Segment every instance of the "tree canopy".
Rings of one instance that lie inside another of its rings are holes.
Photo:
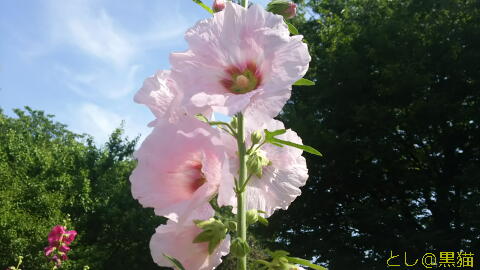
[[[312,59],[310,71],[305,77],[315,82],[315,86],[294,86],[292,97],[279,118],[300,135],[306,145],[310,145],[324,153],[323,157],[307,156],[310,179],[288,211],[279,211],[271,217],[269,228],[255,227],[255,247],[283,248],[295,256],[309,258],[333,270],[354,269],[385,269],[390,253],[401,254],[405,252],[414,260],[427,252],[480,251],[480,86],[480,3],[476,0],[304,0],[299,2],[302,15],[293,20],[309,46]],[[17,117],[8,117],[0,109],[0,267],[13,265],[16,256],[25,255],[24,269],[50,269],[42,252],[47,243],[46,235],[54,225],[67,223],[69,229],[75,229],[79,233],[64,269],[82,269],[85,264],[92,269],[158,269],[151,259],[148,243],[154,231],[164,220],[155,216],[151,209],[144,209],[132,198],[128,178],[135,165],[132,155],[137,140],[126,139],[118,128],[103,147],[95,145],[91,137],[73,133],[44,113],[27,108],[15,111]],[[228,260],[218,269],[233,269],[232,261]],[[256,249],[254,257],[262,258],[264,254]]]
[[[262,232],[274,239],[272,246],[284,246],[297,256],[311,258],[328,265],[330,270],[345,269],[385,269],[391,251],[398,254],[406,252],[413,258],[420,257],[427,252],[472,251],[480,249],[480,159],[480,3],[476,1],[444,0],[313,0],[303,2],[307,19],[300,18],[295,22],[309,45],[312,57],[311,68],[306,77],[315,81],[316,87],[294,87],[292,98],[280,118],[303,138],[305,144],[312,145],[324,154],[323,158],[308,156],[309,179],[302,195],[294,202],[289,210],[275,215],[267,232]]]
[[[78,235],[69,254],[71,259],[62,268],[69,269],[82,269],[86,264],[92,269],[158,269],[151,259],[148,242],[156,227],[163,222],[162,218],[156,217],[151,209],[144,209],[132,198],[128,178],[136,163],[131,157],[137,140],[122,139],[122,129],[117,129],[103,147],[96,146],[91,137],[72,133],[63,125],[53,121],[51,116],[27,107],[26,110],[15,110],[16,117],[8,117],[0,111],[0,252],[0,267],[13,265],[17,256],[21,255],[25,257],[22,269],[51,269],[42,251],[47,244],[47,235],[54,225],[67,223],[69,229],[78,230]]]

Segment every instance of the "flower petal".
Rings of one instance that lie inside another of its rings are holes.
[[[192,117],[178,124],[166,124],[160,128],[156,127],[133,155],[138,159],[138,164],[130,177],[133,197],[137,199],[145,207],[153,207],[156,214],[165,216],[175,221],[179,221],[181,217],[190,213],[195,206],[209,200],[217,190],[220,179],[220,172],[221,165],[219,157],[223,155],[214,141],[216,130]]]

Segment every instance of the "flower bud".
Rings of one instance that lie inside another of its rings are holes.
[[[247,255],[250,250],[250,249],[247,242],[246,241],[242,239],[237,237],[232,242],[230,247],[230,251],[233,256],[238,258]]]
[[[214,12],[218,12],[222,11],[225,7],[225,0],[214,0],[213,6],[212,8]]]
[[[252,133],[251,134],[251,141],[253,145],[258,144],[263,138],[263,137],[260,131],[256,131]]]
[[[232,119],[230,123],[231,127],[235,130],[237,129],[238,125],[238,120],[236,116],[232,117]]]
[[[267,6],[267,11],[283,16],[285,19],[289,19],[295,17],[296,15],[296,11],[297,7],[296,4],[290,1],[286,0],[272,0]]]
[[[233,232],[237,230],[237,222],[231,220],[229,221],[228,221],[226,225],[229,231]]]
[[[258,178],[261,178],[263,173],[263,167],[267,166],[267,165],[271,164],[267,157],[265,156],[264,151],[260,150],[258,150],[248,155],[247,164],[246,162],[248,172],[251,173],[255,174]]]
[[[251,225],[256,223],[257,221],[258,223],[258,214],[257,210],[253,209],[249,210],[248,210],[246,214],[246,219],[247,225]]]

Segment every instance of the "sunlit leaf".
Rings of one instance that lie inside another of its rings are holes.
[[[214,14],[213,10],[202,2],[201,0],[193,0],[193,2],[194,2],[200,6],[211,14]]]
[[[285,21],[288,27],[289,32],[293,35],[298,35],[299,33],[297,28],[292,24],[286,21]]]
[[[299,264],[310,267],[310,268],[318,270],[327,270],[327,268],[317,265],[314,264],[307,260],[295,257],[287,257],[290,263]]]
[[[302,78],[300,79],[293,84],[293,85],[300,86],[312,86],[316,84],[312,81],[304,78]]]
[[[298,144],[288,141],[286,141],[275,138],[274,141],[274,142],[289,146],[297,148],[314,155],[323,156],[320,152],[312,147],[305,145]]]
[[[176,259],[165,254],[162,255],[168,260],[179,270],[185,270],[185,269],[181,263]]]

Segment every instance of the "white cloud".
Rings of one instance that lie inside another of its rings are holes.
[[[76,16],[70,16],[77,14],[77,12],[61,19],[66,22],[62,26],[60,31],[64,31],[64,35],[65,41],[79,48],[86,54],[102,60],[106,63],[111,63],[120,68],[124,67],[130,63],[133,57],[137,52],[137,47],[130,41],[129,34],[124,32],[121,28],[115,26],[113,20],[103,8],[98,13],[94,13],[94,11],[88,10],[86,14],[79,14]],[[70,1],[64,1],[65,4]]]
[[[54,71],[63,77],[59,78],[68,89],[83,97],[97,97],[111,99],[118,99],[126,96],[138,88],[138,84],[141,78],[135,77],[142,66],[138,63],[145,59],[150,50],[160,48],[168,40],[180,39],[188,25],[187,21],[175,7],[179,4],[174,1],[168,10],[160,9],[164,3],[158,2],[148,8],[158,9],[163,15],[150,18],[142,18],[149,26],[139,29],[128,29],[122,22],[121,18],[113,16],[106,10],[107,0],[75,0],[63,1],[49,0],[45,16],[49,22],[50,27],[43,42],[31,42],[27,49],[22,49],[21,54],[25,57],[46,57],[55,58]],[[59,51],[67,52],[67,57],[55,57]]]
[[[71,125],[72,130],[78,133],[86,133],[93,136],[97,144],[102,144],[106,142],[113,131],[121,125],[122,121],[124,121],[125,134],[129,139],[133,139],[141,134],[141,142],[148,134],[150,130],[146,125],[139,125],[134,123],[136,123],[130,115],[125,115],[108,110],[93,103],[84,103],[77,107],[70,106],[69,110],[70,110],[74,121],[72,127]]]
[[[91,72],[76,72],[68,67],[63,65],[58,65],[53,67],[53,71],[57,74],[56,78],[64,83],[67,87],[78,95],[85,98],[105,98],[114,100],[124,97],[134,90],[140,86],[137,85],[136,76],[140,67],[139,65],[132,65],[119,71],[115,69],[111,69],[98,67],[91,67]],[[120,77],[119,74],[123,74]]]
[[[106,141],[111,133],[114,129],[120,126],[122,119],[119,115],[109,111],[105,110],[98,106],[94,104],[90,103],[84,103],[79,109],[79,113],[78,117],[79,123],[79,128],[82,129],[82,132],[87,132],[95,137],[99,141]]]

